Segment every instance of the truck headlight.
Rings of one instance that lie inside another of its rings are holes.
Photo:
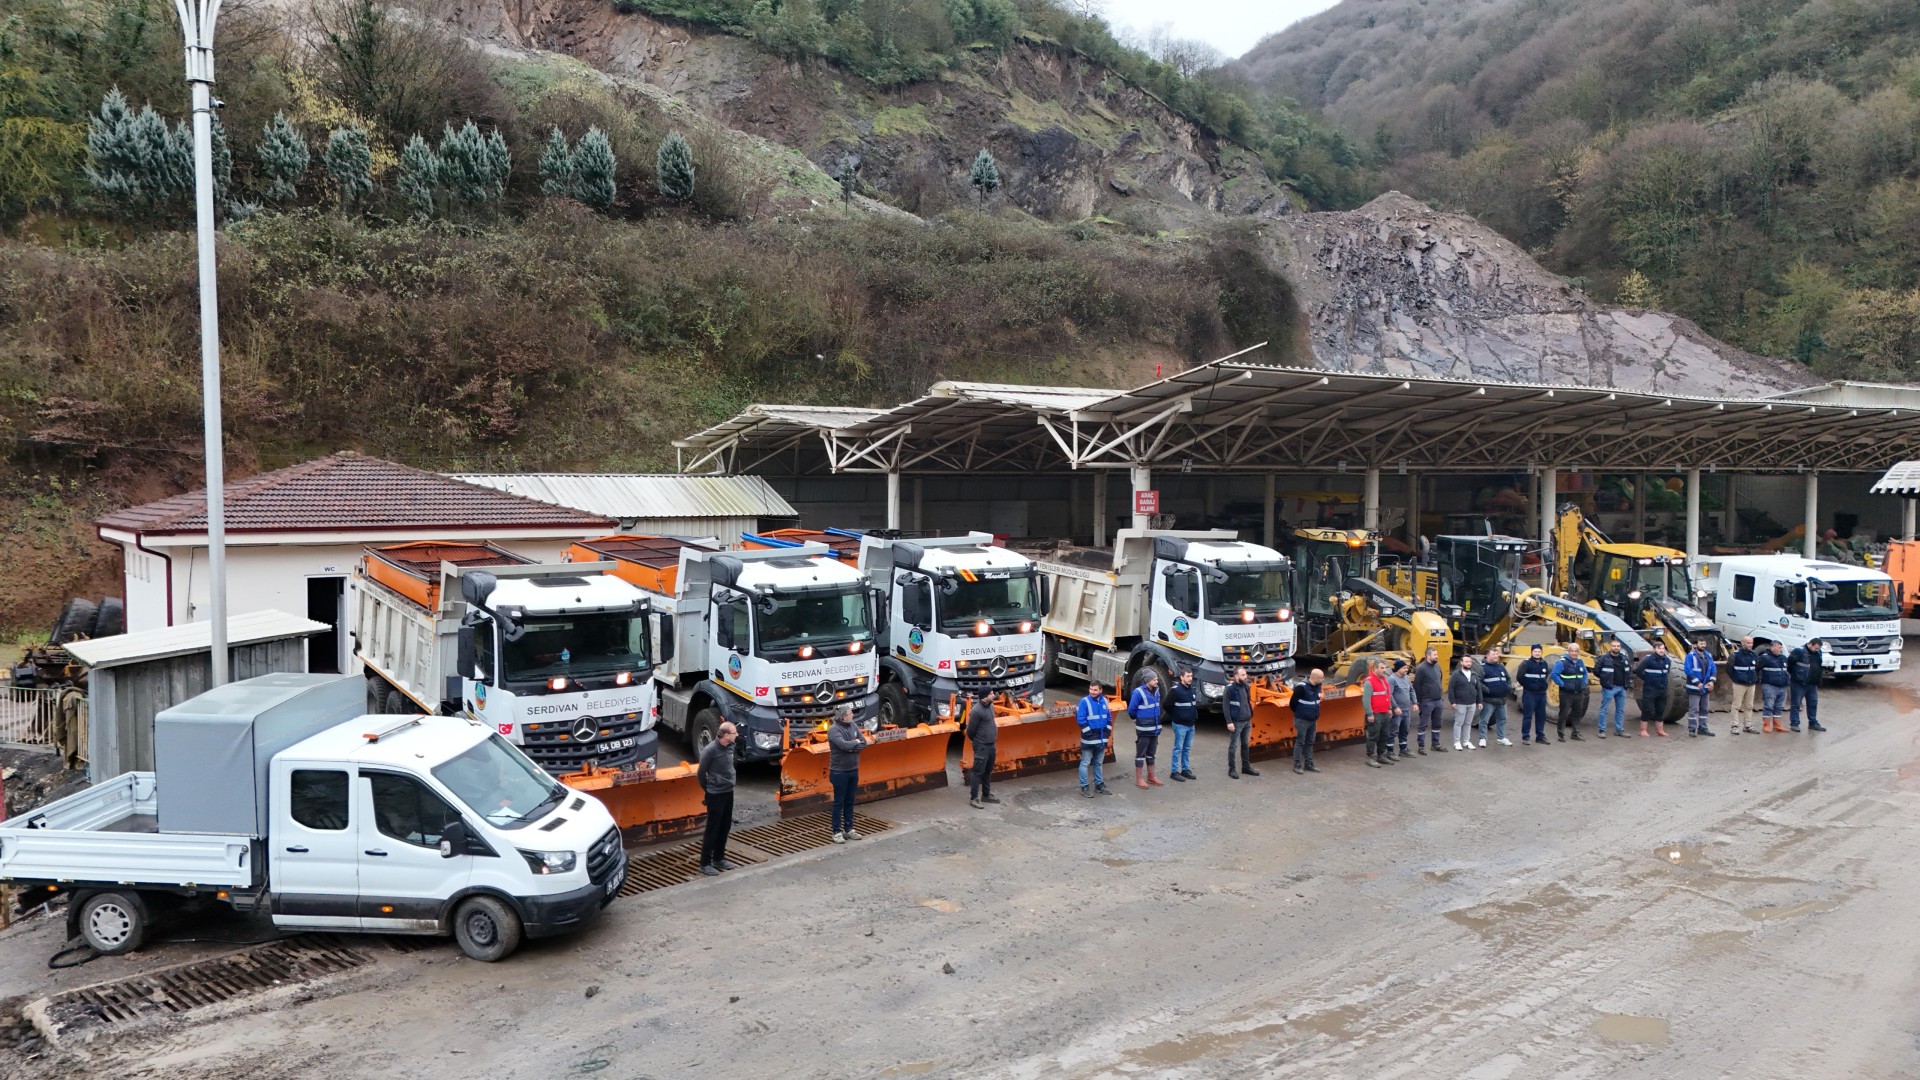
[[[754,738],[755,746],[760,749],[774,749],[780,745],[781,737],[778,732],[754,732]]]
[[[1210,698],[1219,698],[1223,696],[1225,686],[1221,684],[1205,683],[1202,687],[1203,696]]]
[[[537,875],[563,874],[571,871],[577,866],[577,853],[570,851],[540,851],[517,849],[529,866],[530,870]]]

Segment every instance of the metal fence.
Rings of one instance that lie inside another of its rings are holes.
[[[51,745],[57,702],[63,688],[34,688],[0,687],[0,741]]]

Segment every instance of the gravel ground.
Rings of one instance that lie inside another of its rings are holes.
[[[1357,746],[1321,753],[1322,774],[1298,777],[1276,760],[1255,780],[1224,777],[1223,733],[1203,728],[1197,761],[1202,781],[1084,801],[1065,774],[1006,782],[1000,807],[973,811],[954,788],[869,806],[900,826],[886,834],[621,901],[586,935],[533,945],[498,966],[466,962],[449,943],[405,955],[370,942],[376,963],[307,1000],[205,1022],[189,1016],[117,1038],[34,1050],[0,1071],[22,1076],[555,1078],[600,1073],[621,1078],[1074,1077],[1909,1077],[1920,1075],[1920,938],[1911,916],[1920,888],[1920,672],[1827,691],[1827,734],[1763,735],[1700,739],[1618,739],[1418,757],[1385,770],[1365,768]],[[60,929],[46,919],[0,936],[0,998],[40,994],[190,957],[205,945],[168,945],[68,972],[43,971]],[[747,800],[755,818],[772,802],[767,777],[755,776]]]

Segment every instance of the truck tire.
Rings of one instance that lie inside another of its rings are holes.
[[[414,715],[420,712],[420,708],[397,688],[388,687],[385,696],[383,713],[394,715]]]
[[[1168,691],[1170,684],[1170,676],[1164,665],[1156,659],[1149,659],[1139,666],[1128,683],[1125,699],[1130,702],[1133,690],[1145,684],[1147,673],[1152,672],[1158,677],[1159,693],[1164,696]]]
[[[366,678],[366,713],[377,715],[383,713],[385,709],[386,685],[379,677],[369,674]]]
[[[696,764],[700,759],[706,748],[718,740],[718,729],[723,719],[718,709],[711,707],[699,710],[692,718],[687,735],[689,748]]]
[[[897,681],[882,684],[878,692],[878,720],[880,725],[904,728],[912,726],[924,726],[925,720],[916,720],[907,695]]]
[[[95,620],[89,635],[95,639],[115,636],[125,632],[125,602],[119,597],[104,597],[98,602]]]
[[[495,897],[482,895],[469,898],[456,909],[453,921],[454,936],[463,953],[473,959],[484,962],[497,962],[512,954],[521,944],[523,933],[522,921],[507,904]]]
[[[74,598],[67,602],[49,640],[50,645],[62,645],[85,637],[92,632],[98,609],[92,602],[82,598]]]
[[[136,892],[99,892],[87,896],[81,903],[77,920],[80,937],[100,955],[119,955],[133,951],[143,943],[148,931],[149,915],[146,905]]]

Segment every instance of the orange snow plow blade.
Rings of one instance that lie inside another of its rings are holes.
[[[856,804],[947,786],[947,754],[950,738],[959,725],[946,722],[921,727],[884,729],[870,737],[869,747],[860,754],[859,779],[855,793]],[[832,792],[829,776],[830,748],[823,733],[814,733],[789,746],[782,759],[778,801],[781,817],[819,811],[831,806]]]
[[[1256,684],[1251,690],[1254,712],[1249,754],[1255,760],[1263,760],[1291,752],[1296,732],[1290,691]],[[1328,683],[1324,688],[1316,742],[1323,746],[1364,737],[1365,715],[1360,686],[1348,687],[1344,691]]]
[[[1080,759],[1080,738],[1074,702],[1058,702],[1041,707],[1026,699],[1003,698],[995,701],[997,736],[993,777],[1003,779],[1076,768]],[[973,768],[973,750],[971,742],[964,742],[961,763],[963,771]],[[1110,707],[1116,717],[1123,715],[1123,704],[1116,698],[1109,698]],[[1115,757],[1110,738],[1105,755],[1105,761],[1113,761]]]
[[[700,829],[705,819],[704,795],[696,777],[697,765],[684,763],[655,770],[645,767],[629,770],[591,768],[561,778],[561,782],[570,789],[593,795],[606,806],[627,838],[638,841],[663,840]]]

